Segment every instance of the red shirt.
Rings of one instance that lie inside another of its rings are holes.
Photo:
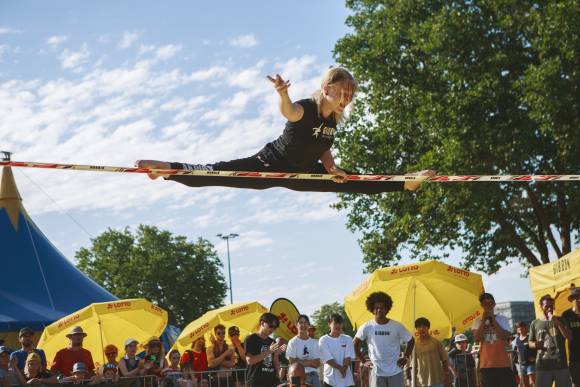
[[[58,351],[54,358],[51,370],[56,371],[67,377],[72,375],[73,365],[78,362],[84,363],[89,373],[93,373],[95,368],[92,357],[91,352],[83,348],[76,350],[70,348],[66,348]]]
[[[192,364],[193,370],[196,372],[203,372],[208,370],[208,364],[207,355],[205,351],[204,352],[186,351],[182,356],[180,363],[182,366],[188,363]]]

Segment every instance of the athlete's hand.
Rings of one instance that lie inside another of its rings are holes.
[[[154,160],[139,160],[135,162],[135,167],[140,168],[163,169],[172,169],[170,164],[171,163]],[[153,180],[157,179],[159,177],[166,177],[169,175],[163,175],[154,173],[150,173],[149,172],[148,177]]]
[[[345,171],[335,166],[334,166],[327,171],[331,174],[334,175],[332,179],[335,183],[344,183],[346,182],[347,174]]]
[[[411,181],[406,181],[404,184],[404,189],[407,190],[413,191],[419,188],[423,180],[415,180]],[[423,170],[418,172],[406,174],[405,176],[423,176],[432,177],[436,175],[436,172],[433,170]]]
[[[274,86],[276,90],[279,94],[287,93],[289,86],[290,88],[290,83],[289,81],[285,81],[279,74],[276,74],[274,78],[268,75],[267,77]]]

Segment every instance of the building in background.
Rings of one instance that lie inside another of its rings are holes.
[[[524,321],[529,325],[536,317],[533,302],[527,301],[512,301],[508,302],[501,302],[496,304],[495,310],[496,314],[500,314],[504,316],[508,319],[510,326],[514,332],[515,330],[515,324],[520,321]]]

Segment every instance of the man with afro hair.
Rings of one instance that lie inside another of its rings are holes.
[[[401,323],[387,318],[387,314],[391,310],[393,303],[392,298],[384,292],[376,292],[369,295],[366,300],[366,307],[375,317],[361,326],[356,333],[354,340],[355,353],[365,367],[371,368],[369,387],[404,387],[404,378],[402,369],[407,363],[414,346],[414,341],[412,336]],[[368,355],[362,355],[361,346],[364,341],[368,347]],[[400,359],[401,343],[407,343],[404,357]]]

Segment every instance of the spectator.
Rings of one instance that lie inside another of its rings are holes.
[[[84,384],[88,384],[91,380],[89,378],[90,374],[85,364],[81,362],[76,362],[73,366],[70,371],[70,376],[65,377],[60,379],[60,383]]]
[[[91,352],[83,348],[83,340],[87,335],[80,326],[73,327],[66,336],[69,340],[69,346],[58,351],[55,356],[51,371],[67,377],[72,375],[73,366],[78,363],[84,367],[84,372],[88,372],[89,376],[94,373],[94,365]]]
[[[286,354],[290,364],[299,363],[305,367],[306,377],[305,383],[314,387],[320,387],[320,379],[317,370],[321,363],[320,361],[321,357],[319,349],[318,340],[309,337],[308,330],[311,325],[308,316],[304,315],[299,315],[297,322],[298,331],[298,335],[292,338],[288,343]]]
[[[481,372],[482,382],[482,387],[516,387],[515,377],[510,365],[510,361],[506,347],[510,334],[510,329],[508,320],[504,316],[494,314],[495,300],[491,294],[487,293],[482,293],[479,298],[480,304],[483,309],[483,313],[482,317],[476,319],[472,327],[475,341],[480,343],[479,364]]]
[[[454,374],[454,387],[476,387],[476,375],[475,362],[472,355],[467,351],[468,347],[468,340],[466,334],[459,334],[455,336],[454,343],[455,347],[449,351],[449,358],[451,362],[450,367]]]
[[[125,341],[124,345],[125,349],[125,354],[120,360],[118,365],[118,369],[120,376],[125,377],[135,377],[140,375],[141,368],[141,358],[137,356],[137,349],[138,341],[134,339],[130,338]]]
[[[168,357],[168,363],[166,367],[161,371],[161,375],[164,379],[163,382],[163,386],[172,387],[176,387],[180,386],[182,381],[183,381],[183,377],[180,366],[180,362],[181,356],[178,350],[174,349],[169,352]]]
[[[16,362],[13,358],[12,362],[10,359],[10,349],[5,346],[0,346],[0,387],[6,387],[10,385],[18,382],[15,375],[14,370],[14,366]]]
[[[395,387],[404,387],[404,378],[401,368],[407,364],[409,356],[412,352],[414,345],[414,339],[402,324],[386,317],[393,304],[392,298],[384,292],[374,292],[366,298],[366,306],[368,311],[374,314],[374,318],[361,326],[356,333],[354,340],[355,353],[365,367],[371,368],[369,386],[374,387],[382,386]],[[368,356],[361,353],[361,346],[365,341],[368,346]],[[400,359],[401,343],[407,343],[404,357]]]
[[[180,363],[182,367],[182,371],[186,377],[192,380],[196,384],[200,384],[203,386],[208,384],[208,377],[206,373],[208,369],[208,361],[205,346],[205,340],[203,336],[194,341],[192,344],[192,349],[185,351],[181,358]]]
[[[21,371],[24,369],[27,358],[30,353],[34,352],[38,354],[41,360],[41,366],[43,370],[46,370],[47,366],[46,356],[43,350],[34,347],[34,331],[31,329],[26,327],[19,330],[19,341],[21,345],[21,349],[12,352],[11,356],[11,360],[15,358],[17,359],[17,368]]]
[[[228,385],[231,380],[227,381],[232,377],[232,370],[236,362],[235,355],[235,351],[233,348],[229,348],[225,341],[226,327],[220,324],[214,327],[214,333],[212,345],[206,350],[209,369],[220,371],[216,373],[217,378],[223,380],[222,383],[218,381],[218,385]]]
[[[305,382],[306,376],[305,368],[302,364],[298,363],[294,363],[289,366],[288,373],[287,381],[279,385],[278,387],[307,387],[311,386]]]
[[[353,343],[351,337],[342,333],[344,320],[342,316],[337,314],[332,314],[328,321],[329,327],[329,333],[320,338],[319,343],[322,361],[324,362],[324,374],[323,379],[325,386],[340,387],[354,386],[355,385],[351,368],[351,363],[355,356]]]
[[[520,381],[520,387],[530,387],[535,385],[535,364],[536,350],[529,347],[529,343],[528,328],[526,322],[521,321],[516,324],[516,330],[517,334],[515,338],[512,342],[512,347],[517,356],[517,369]]]
[[[544,295],[540,300],[540,306],[543,314],[540,318],[533,321],[530,326],[529,347],[537,349],[536,364],[536,386],[541,387],[551,387],[553,382],[558,387],[571,387],[571,381],[570,371],[568,367],[565,344],[565,340],[571,339],[571,332],[565,321],[559,317],[554,315],[554,299],[549,295]]]
[[[246,354],[246,361],[248,365],[247,376],[247,385],[250,387],[267,387],[276,386],[280,367],[279,364],[279,355],[286,350],[286,345],[276,343],[273,339],[269,337],[279,326],[279,320],[273,313],[263,313],[259,320],[259,331],[250,335],[246,338],[244,347]]]
[[[57,384],[58,382],[56,376],[52,375],[44,369],[42,367],[42,359],[39,354],[33,351],[29,353],[25,361],[25,365],[22,373],[18,372],[22,377],[21,384]]]
[[[571,303],[571,308],[565,311],[562,316],[566,321],[571,331],[572,335],[571,340],[570,338],[568,344],[570,359],[570,364],[569,368],[571,373],[572,381],[576,387],[580,387],[580,288],[575,287],[570,290],[570,293],[568,299]]]
[[[141,366],[140,374],[141,376],[150,375],[161,376],[161,371],[165,365],[165,358],[164,350],[161,343],[160,338],[153,336],[145,343],[145,354],[144,358],[140,362],[140,368]]]
[[[98,380],[98,382],[102,382],[103,381],[111,383],[116,383],[120,380],[119,379],[118,365],[114,363],[107,363],[103,365],[102,380]],[[97,379],[94,380],[97,381]]]
[[[445,376],[449,371],[448,355],[441,342],[430,335],[430,322],[427,318],[421,317],[415,321],[415,327],[418,338],[415,342],[414,351],[414,363],[412,367],[417,367],[413,371],[416,376],[416,385],[419,387],[443,387]]]
[[[111,344],[108,344],[104,349],[104,353],[107,360],[105,364],[112,364],[117,367],[120,365],[117,361],[118,353],[118,349],[115,345]],[[97,374],[98,375],[103,375],[104,369],[104,365],[100,367],[99,368]]]
[[[240,340],[240,329],[236,326],[231,326],[228,330],[228,335],[236,353],[236,357],[237,361],[235,366],[236,370],[234,375],[236,384],[242,384],[242,385],[246,383],[245,372],[247,365],[245,360],[246,354],[243,345]]]

